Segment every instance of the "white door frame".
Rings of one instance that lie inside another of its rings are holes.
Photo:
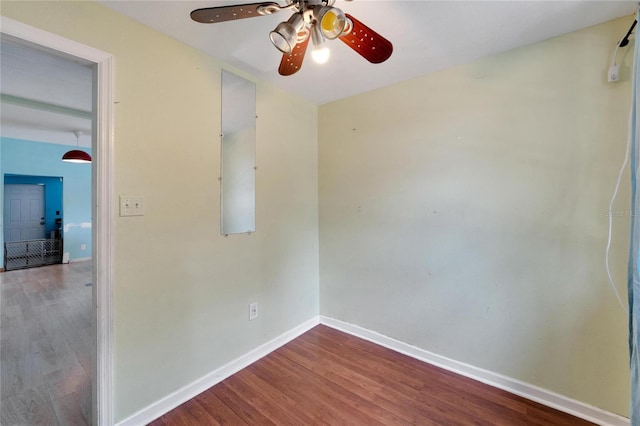
[[[114,424],[113,400],[113,307],[112,274],[113,246],[111,237],[113,225],[113,178],[112,167],[113,145],[113,55],[5,17],[0,16],[0,31],[4,34],[14,37],[86,60],[95,64],[93,99],[94,103],[93,124],[92,206],[93,297],[95,328],[94,332],[95,348],[92,383],[93,394],[92,423],[99,426],[110,426]]]

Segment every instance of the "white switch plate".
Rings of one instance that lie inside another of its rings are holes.
[[[144,216],[144,198],[140,196],[126,196],[120,195],[120,216]]]

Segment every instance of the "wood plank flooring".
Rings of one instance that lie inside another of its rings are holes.
[[[374,344],[324,326],[320,325],[151,423],[151,426],[224,425],[405,425],[590,425],[590,423],[506,392],[421,362]]]
[[[0,365],[1,392],[0,423],[4,426],[67,425],[79,426],[91,424],[91,366],[93,350],[92,325],[92,314],[91,262],[80,262],[64,265],[54,265],[37,268],[5,272],[0,274],[1,303],[0,310]]]

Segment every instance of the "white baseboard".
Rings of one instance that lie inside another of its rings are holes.
[[[603,426],[630,426],[629,419],[518,380],[503,375],[450,359],[358,326],[324,316],[311,319],[286,332],[266,343],[148,406],[116,424],[118,426],[136,426],[149,423],[251,364],[304,333],[320,323],[422,361],[504,390],[542,404]]]
[[[69,263],[73,263],[89,261],[92,260],[92,257],[82,257],[84,258],[79,258],[69,259]]]
[[[406,355],[411,357],[447,370],[509,392],[550,407],[603,426],[630,426],[630,420],[626,418],[555,393],[550,391],[506,376],[447,358],[358,326],[325,316],[320,316],[320,323]]]
[[[139,411],[116,424],[118,426],[137,426],[147,424],[163,415],[218,383],[234,374],[309,330],[319,324],[319,317],[316,316],[240,357],[213,371],[201,378],[183,387]]]

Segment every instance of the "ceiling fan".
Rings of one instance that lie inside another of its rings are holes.
[[[193,10],[190,15],[194,21],[202,23],[216,23],[272,14],[284,10],[290,10],[294,12],[288,20],[280,23],[269,35],[271,42],[283,55],[278,71],[282,76],[289,76],[300,70],[310,38],[313,43],[312,58],[321,64],[329,59],[329,52],[324,41],[338,38],[371,63],[382,63],[392,55],[393,47],[389,41],[350,15],[333,6],[336,0],[286,0],[287,4],[282,6],[274,2],[264,2],[204,8]]]

